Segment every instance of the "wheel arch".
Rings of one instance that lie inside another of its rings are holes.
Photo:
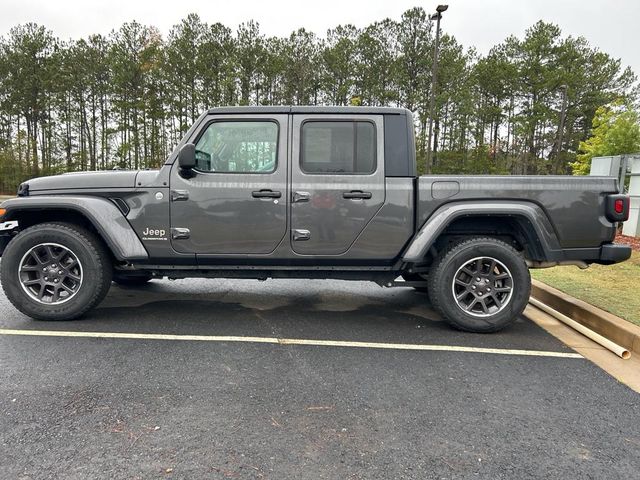
[[[6,210],[3,221],[17,221],[19,230],[38,224],[55,221],[80,225],[96,233],[105,244],[115,259],[119,261],[146,260],[149,255],[133,229],[117,206],[109,200],[101,197],[75,196],[34,196],[11,199],[2,203],[2,207]]]
[[[402,259],[406,263],[419,263],[428,258],[430,250],[449,238],[476,236],[507,237],[513,239],[524,252],[528,260],[549,261],[560,259],[562,252],[556,233],[548,217],[541,207],[531,202],[493,201],[491,202],[454,202],[443,205],[433,213],[422,226],[404,253]]]

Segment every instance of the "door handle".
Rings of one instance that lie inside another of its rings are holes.
[[[190,229],[186,228],[176,227],[175,228],[171,228],[171,230],[172,238],[177,240],[178,239],[189,239],[190,237]]]
[[[186,190],[171,190],[171,201],[185,201],[189,199],[189,192]]]
[[[261,190],[252,192],[252,197],[257,198],[280,198],[282,194],[278,191],[274,191],[269,189],[263,189]]]
[[[305,241],[310,240],[311,236],[309,230],[303,229],[294,229],[292,230],[293,236],[293,240],[296,241]]]
[[[343,198],[348,199],[371,199],[372,197],[372,193],[370,192],[365,192],[357,190],[352,191],[348,192],[343,192]]]
[[[295,203],[304,202],[308,202],[310,198],[310,193],[305,191],[295,191],[293,194],[292,202]]]

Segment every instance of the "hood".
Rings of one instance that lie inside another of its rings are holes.
[[[93,171],[89,172],[66,173],[59,175],[35,178],[29,180],[21,185],[18,192],[19,194],[26,189],[29,194],[35,192],[64,190],[107,189],[134,188],[136,177],[139,171]]]

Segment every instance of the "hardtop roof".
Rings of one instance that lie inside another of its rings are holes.
[[[279,114],[309,114],[313,113],[336,114],[382,114],[405,115],[410,114],[409,110],[403,108],[389,107],[339,106],[227,106],[208,109],[208,114],[262,114],[266,113]]]

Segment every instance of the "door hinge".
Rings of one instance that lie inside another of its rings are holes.
[[[172,239],[186,239],[190,238],[190,229],[186,228],[183,228],[177,227],[175,228],[171,228],[171,231]]]
[[[294,229],[292,230],[293,240],[296,241],[305,241],[310,240],[311,236],[309,230],[299,229]]]

